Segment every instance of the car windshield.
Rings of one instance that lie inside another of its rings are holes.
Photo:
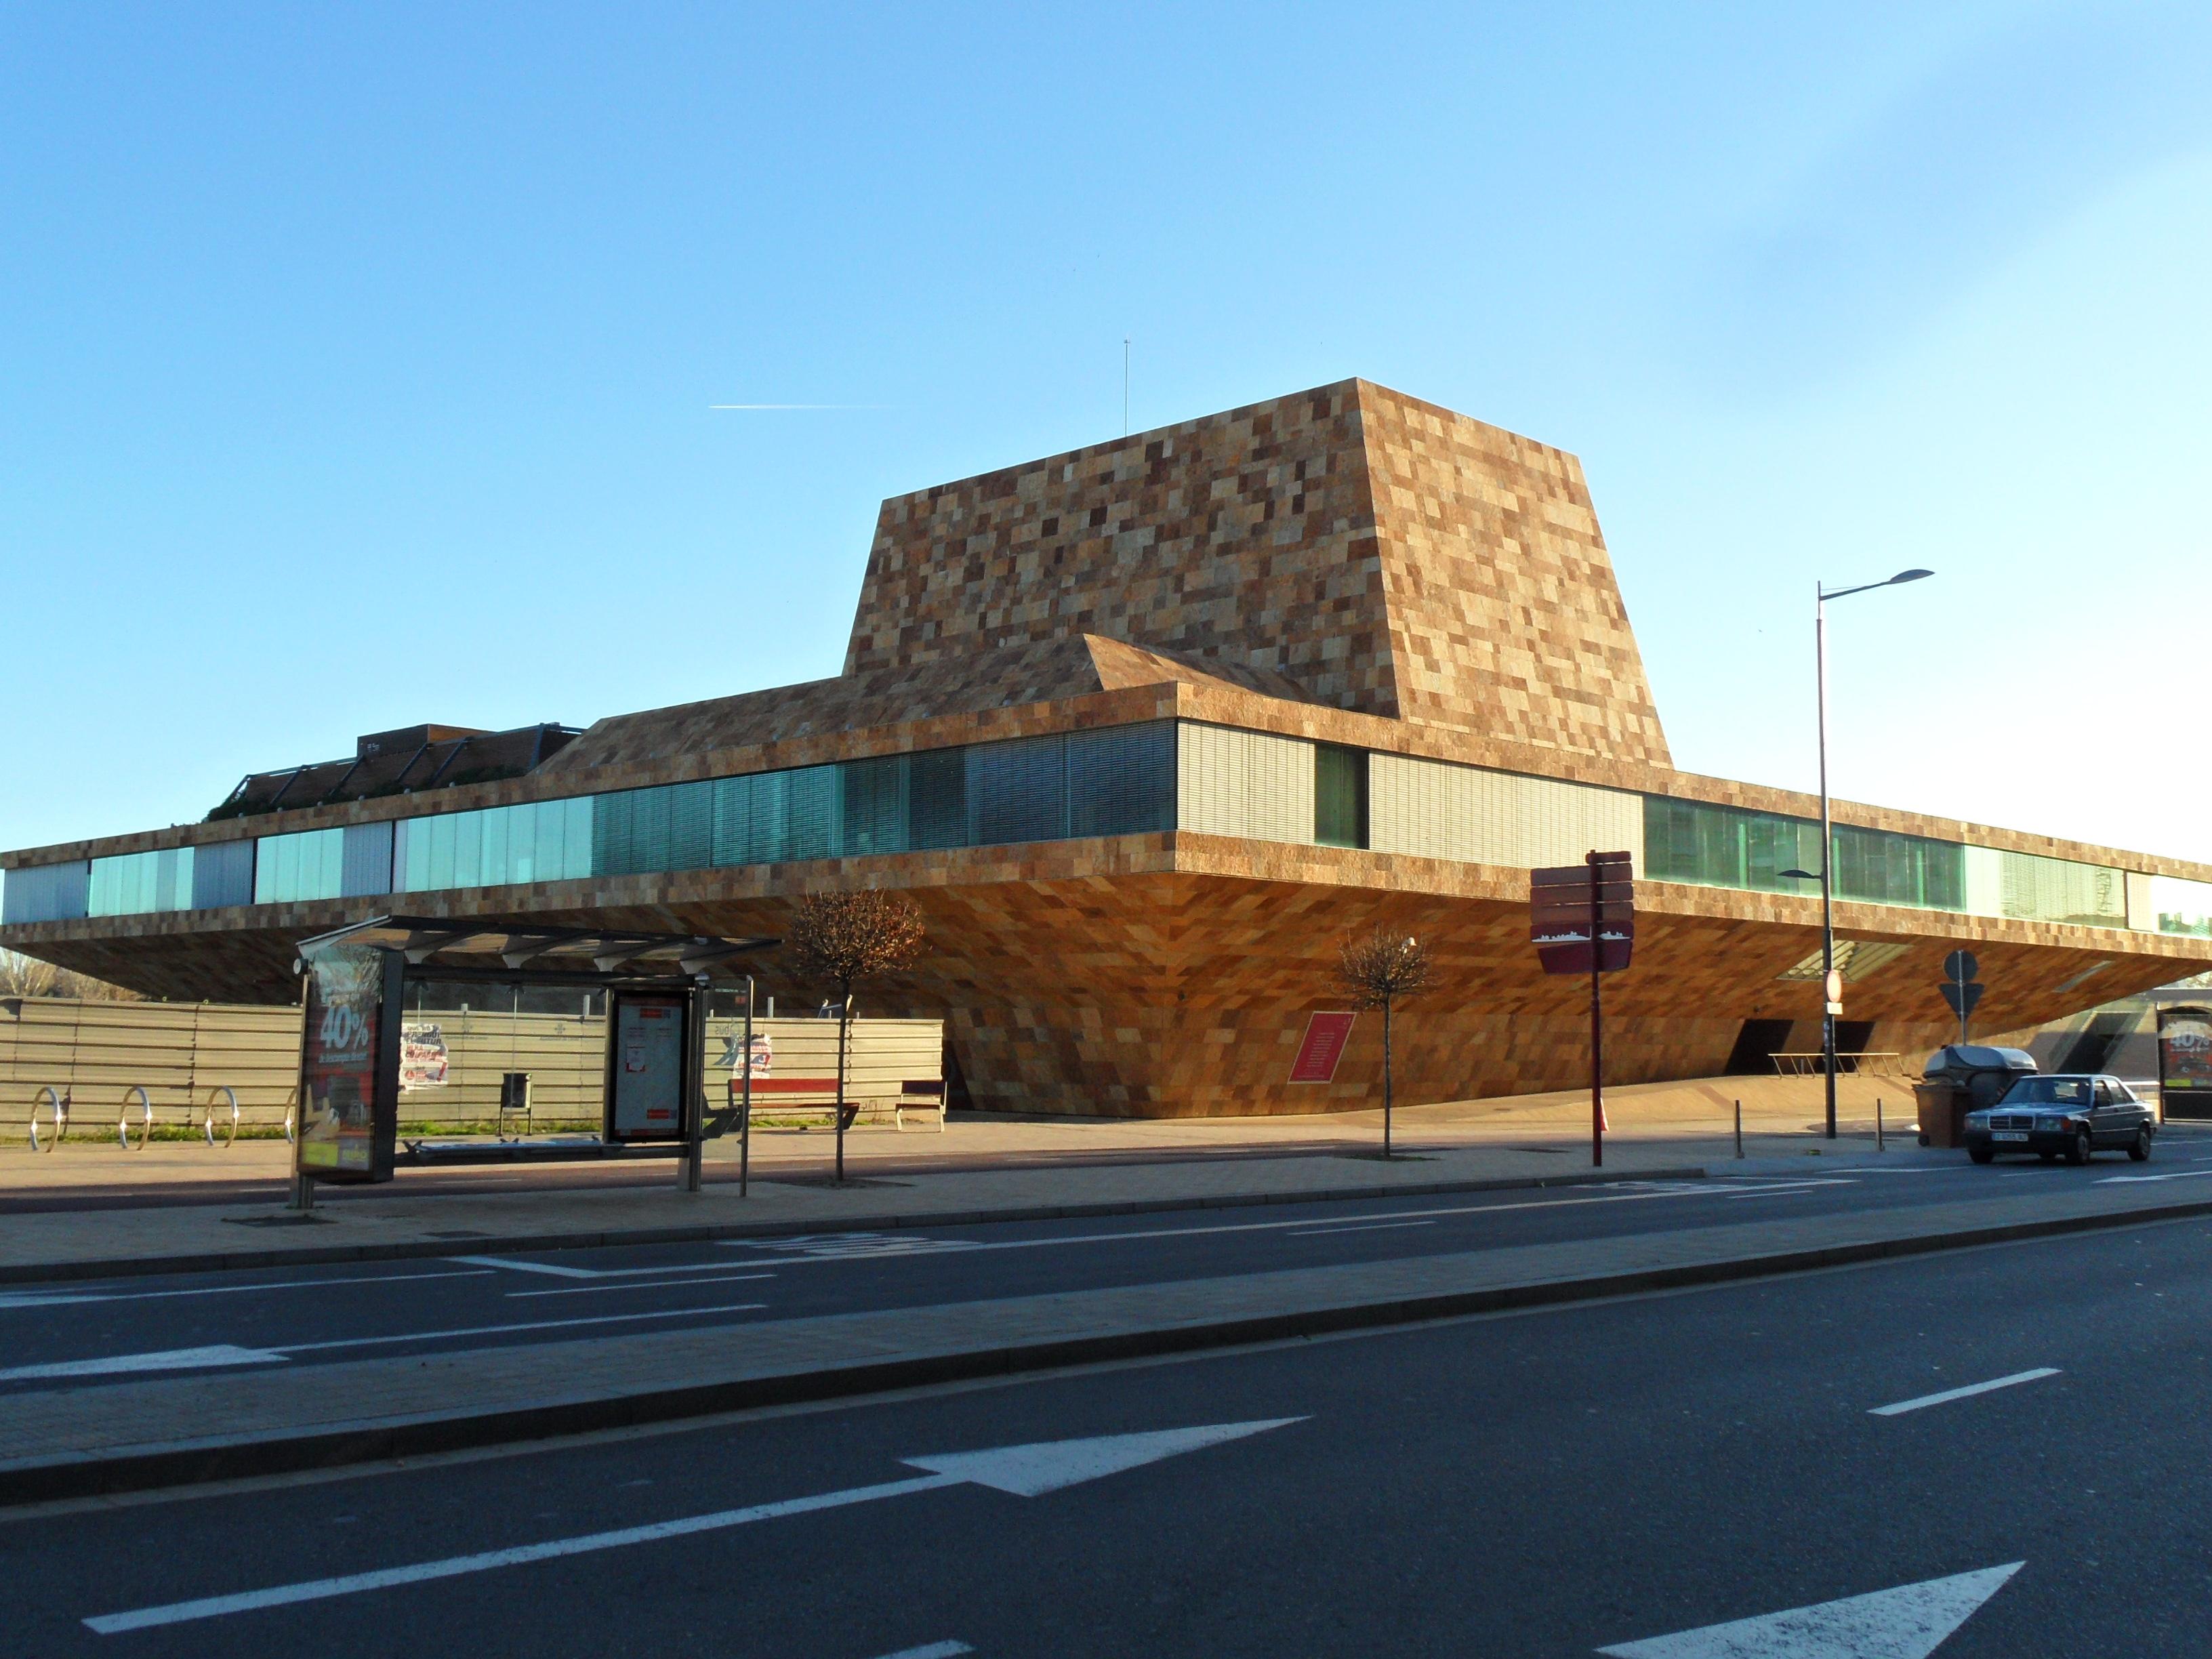
[[[2003,1106],[2032,1105],[2085,1106],[2092,1103],[2093,1081],[2083,1077],[2026,1077],[2015,1082],[1998,1103]]]

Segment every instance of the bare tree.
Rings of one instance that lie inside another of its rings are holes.
[[[1384,1158],[1392,1156],[1393,1062],[1392,1016],[1395,1002],[1426,989],[1431,977],[1431,959],[1415,938],[1395,933],[1378,924],[1367,934],[1349,936],[1340,944],[1339,973],[1342,983],[1364,1007],[1378,1007],[1382,1011],[1385,1069]]]
[[[0,996],[73,998],[98,1001],[125,1001],[139,1000],[137,993],[14,951],[0,950]]]
[[[813,894],[800,899],[785,939],[800,974],[832,983],[837,988],[839,1030],[836,1096],[836,1180],[844,1181],[844,1136],[858,1110],[847,1105],[845,1086],[854,985],[905,966],[920,953],[926,935],[919,910],[908,896],[872,889]]]

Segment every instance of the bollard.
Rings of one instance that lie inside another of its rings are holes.
[[[1883,1105],[1881,1097],[1878,1097],[1876,1103],[1877,1152],[1886,1151],[1883,1120]]]
[[[1739,1097],[1734,1103],[1735,1127],[1735,1156],[1739,1160],[1743,1158],[1741,1114],[1741,1104]]]

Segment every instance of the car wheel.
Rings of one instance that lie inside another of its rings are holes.
[[[2148,1161],[2150,1156],[2153,1136],[2152,1131],[2147,1124],[2139,1128],[2136,1137],[2129,1148],[2129,1155],[2132,1161],[2142,1162]]]
[[[1970,1160],[1976,1164],[1987,1164],[1992,1162],[1994,1158],[1994,1149],[1987,1146],[1969,1147]]]
[[[2069,1164],[2079,1166],[2087,1164],[2091,1161],[2092,1149],[2090,1137],[2087,1128],[2076,1132],[2067,1151],[2066,1160]]]

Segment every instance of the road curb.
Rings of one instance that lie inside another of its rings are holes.
[[[1259,1342],[1317,1337],[1443,1318],[1567,1304],[1617,1296],[1713,1285],[1822,1268],[2211,1216],[2212,1198],[2142,1207],[1860,1240],[1410,1297],[1353,1301],[1217,1320],[886,1358],[772,1375],[719,1379],[594,1398],[552,1398],[485,1411],[442,1413],[341,1425],[276,1437],[226,1437],[142,1445],[108,1456],[76,1453],[48,1458],[0,1461],[0,1507],[223,1480],[249,1479],[666,1422],[732,1411],[850,1398],[895,1389],[1051,1370],[1070,1365],[1170,1356]]]
[[[0,1264],[0,1285],[438,1257],[503,1250],[550,1250],[795,1236],[829,1231],[876,1231],[1091,1218],[1182,1211],[1585,1186],[1638,1181],[1704,1179],[1709,1172],[1703,1165],[1638,1170],[1587,1171],[1570,1175],[1463,1179],[1390,1186],[1346,1187],[1310,1191],[1211,1194],[1179,1198],[974,1208],[967,1210],[609,1229],[469,1234],[356,1244],[307,1245],[155,1256],[134,1256],[61,1262]]]

